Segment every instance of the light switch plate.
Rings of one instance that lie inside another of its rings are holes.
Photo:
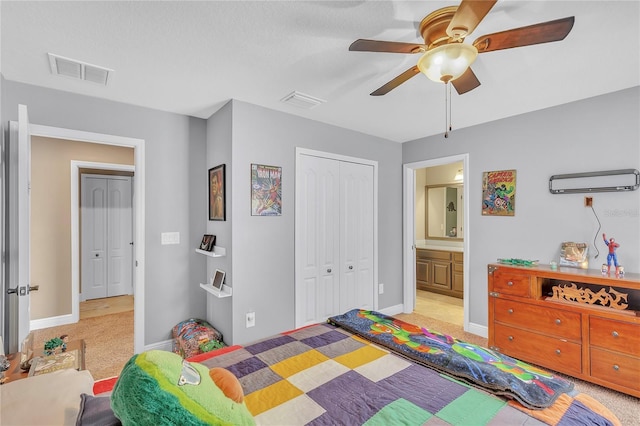
[[[163,232],[165,233],[161,233],[161,243],[162,245],[175,244],[179,244],[180,242],[180,233],[178,232]]]

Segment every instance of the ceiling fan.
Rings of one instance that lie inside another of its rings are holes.
[[[463,94],[479,86],[480,82],[470,67],[478,53],[482,53],[563,40],[573,28],[574,16],[570,17],[508,30],[478,37],[472,44],[464,43],[465,36],[470,35],[498,0],[462,0],[459,6],[441,8],[427,15],[420,23],[419,31],[424,39],[424,44],[358,39],[350,45],[349,51],[383,52],[413,54],[419,53],[423,54],[416,65],[401,74],[371,93],[372,96],[384,95],[422,71],[430,79],[437,82],[447,83],[451,82],[458,94]]]

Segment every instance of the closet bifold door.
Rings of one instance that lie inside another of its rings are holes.
[[[374,286],[373,207],[374,175],[372,166],[309,155],[301,155],[298,163],[296,199],[296,325],[300,326],[323,321],[329,317],[343,313],[353,308],[373,309],[374,303]]]

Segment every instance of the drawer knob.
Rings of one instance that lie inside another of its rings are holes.
[[[507,309],[509,310],[507,311],[509,314],[513,314],[514,310],[513,312],[513,309],[509,308],[511,309]]]
[[[556,325],[560,325],[561,324],[561,320],[560,319],[556,319],[555,322]]]
[[[618,365],[614,364],[613,367],[613,368],[615,371],[619,371],[620,367]]]
[[[515,340],[514,339],[514,337],[512,336],[508,336],[508,340],[511,341]]]
[[[613,331],[612,334],[613,337],[615,338],[619,337],[619,333],[617,331]]]
[[[329,268],[328,270],[327,268],[327,273],[331,273],[332,271],[333,270]]]
[[[561,350],[560,349],[556,349],[556,351],[555,351],[557,355],[560,355],[561,354]]]
[[[509,286],[513,286],[513,282],[512,281],[508,281],[507,284]]]

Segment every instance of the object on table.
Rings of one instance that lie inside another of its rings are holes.
[[[539,261],[537,260],[530,260],[514,258],[506,259],[500,259],[501,258],[497,259],[497,263],[519,266],[537,266]]]

